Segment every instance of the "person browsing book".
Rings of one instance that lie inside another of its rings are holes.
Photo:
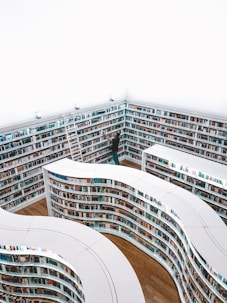
[[[108,139],[107,140],[111,142],[112,157],[113,157],[114,162],[116,165],[120,165],[120,163],[118,157],[118,151],[120,140],[120,132],[117,132],[112,139],[111,137],[110,137],[104,134],[104,138]]]

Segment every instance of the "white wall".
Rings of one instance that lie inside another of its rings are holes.
[[[66,0],[0,0],[0,97],[1,103],[0,126],[12,120],[20,120],[32,116],[38,111],[42,112],[59,111],[66,108],[74,108],[75,105],[88,104],[107,101],[111,98],[117,99],[125,96],[168,104],[227,114],[227,92],[226,88],[227,78],[227,2],[223,0],[158,0]]]

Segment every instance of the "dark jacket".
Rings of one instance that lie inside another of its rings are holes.
[[[117,152],[118,150],[119,143],[120,141],[118,133],[112,140],[112,144],[111,148],[113,152]]]

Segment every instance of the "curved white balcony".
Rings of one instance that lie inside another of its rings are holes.
[[[81,224],[67,220],[50,217],[28,216],[16,215],[0,209],[0,245],[0,254],[1,258],[0,263],[0,297],[6,302],[22,302],[28,299],[32,302],[38,299],[44,302],[52,302],[53,298],[56,302],[75,302],[86,303],[93,302],[118,303],[145,302],[142,290],[137,277],[129,262],[117,247],[109,240],[101,234]]]
[[[177,286],[182,302],[225,302],[227,293],[226,287],[227,283],[227,267],[227,233],[226,226],[216,213],[203,201],[191,193],[179,187],[139,170],[127,167],[104,164],[92,164],[75,162],[68,159],[63,159],[47,165],[43,168],[49,214],[60,217],[79,221],[99,231],[115,234],[126,239],[160,262],[171,274]]]

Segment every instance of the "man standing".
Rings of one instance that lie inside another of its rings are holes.
[[[118,150],[120,139],[120,132],[117,132],[114,136],[113,138],[109,137],[104,133],[104,138],[105,138],[111,142],[111,146],[112,154],[114,162],[116,165],[120,165],[118,157]]]

